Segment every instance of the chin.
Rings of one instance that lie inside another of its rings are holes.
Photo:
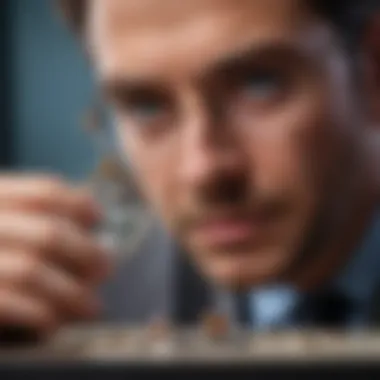
[[[279,281],[283,276],[289,266],[291,258],[279,255],[278,250],[263,250],[262,252],[256,253],[252,252],[247,254],[247,252],[237,253],[230,255],[204,255],[202,260],[197,260],[199,269],[207,279],[216,285],[223,288],[234,291],[246,291],[255,287]]]

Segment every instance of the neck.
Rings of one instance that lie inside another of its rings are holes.
[[[374,213],[377,207],[379,198],[380,181],[374,170],[377,166],[373,159],[372,151],[368,150],[368,156],[362,160],[356,171],[351,173],[350,180],[351,184],[346,185],[342,188],[341,197],[341,201],[336,214],[338,218],[332,219],[328,232],[309,260],[305,260],[302,266],[297,269],[297,275],[292,278],[292,282],[296,287],[305,291],[312,290],[328,282],[344,265],[355,251],[355,249],[362,240],[373,218]]]

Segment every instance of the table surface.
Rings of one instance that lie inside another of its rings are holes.
[[[380,360],[380,331],[355,332],[295,331],[264,333],[254,333],[242,330],[231,330],[222,336],[212,338],[204,329],[197,327],[185,329],[173,328],[160,331],[146,327],[124,326],[89,326],[87,327],[73,328],[60,331],[51,341],[38,347],[0,352],[0,360],[65,361],[100,361],[142,363],[176,363],[180,362],[213,363],[251,363],[255,360],[261,362],[277,360],[292,362],[342,360],[346,361],[353,360],[358,361],[371,359]]]

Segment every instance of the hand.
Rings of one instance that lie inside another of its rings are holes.
[[[71,187],[58,179],[42,176],[8,175],[0,174],[0,328],[8,326],[17,326],[35,331],[42,336],[49,335],[62,325],[70,321],[95,317],[99,307],[95,292],[96,286],[108,275],[109,267],[106,251],[95,242],[90,233],[91,227],[99,220],[99,212],[91,197],[82,190]]]

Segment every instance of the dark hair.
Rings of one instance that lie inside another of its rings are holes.
[[[370,17],[377,8],[380,8],[380,0],[303,0],[309,3],[312,8],[318,14],[330,22],[333,27],[341,34],[342,40],[352,48],[357,44],[361,37],[364,29],[369,21]],[[88,0],[58,0],[62,11],[67,21],[76,34],[82,35],[86,22],[86,9],[88,4]]]

